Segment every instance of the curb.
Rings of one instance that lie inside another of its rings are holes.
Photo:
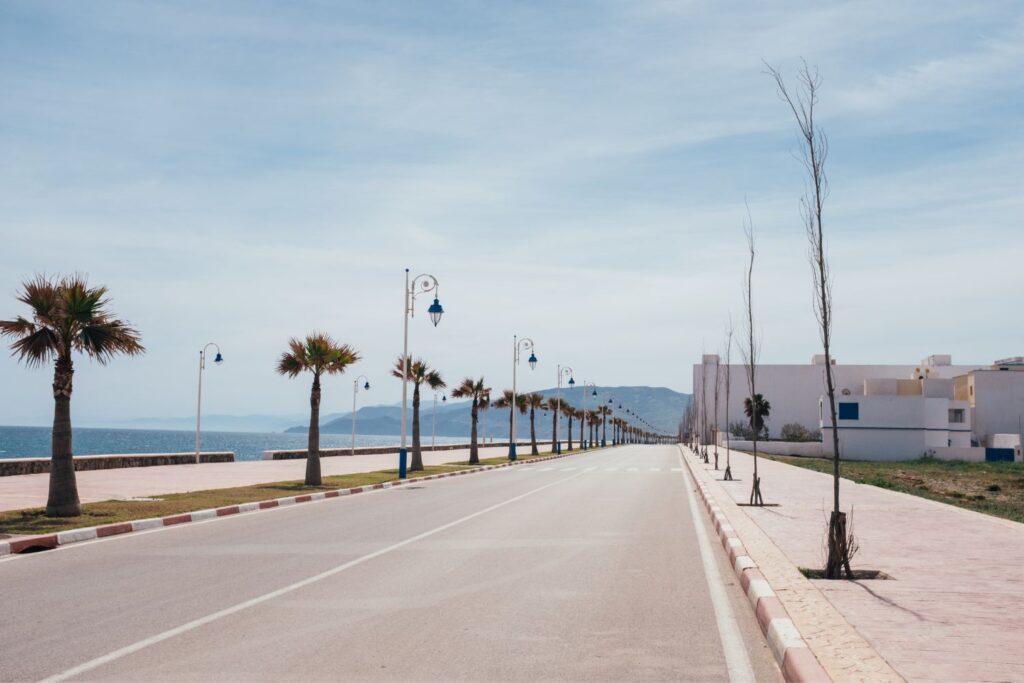
[[[782,603],[754,560],[749,556],[740,538],[720,508],[712,500],[704,483],[700,481],[684,451],[683,456],[704,506],[743,590],[756,615],[757,621],[786,680],[793,683],[816,682],[831,682],[832,680],[803,639]]]
[[[0,542],[0,557],[34,551],[47,550],[76,543],[117,535],[176,525],[297,504],[392,488],[406,484],[477,473],[519,465],[536,463],[578,455],[604,449],[599,448],[503,463],[496,465],[486,465],[470,469],[391,481],[301,495],[233,505],[184,513],[158,518],[150,518],[116,523],[102,526],[73,529],[50,534],[22,537]]]

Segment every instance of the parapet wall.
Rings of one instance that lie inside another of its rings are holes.
[[[823,457],[822,445],[820,442],[798,442],[776,441],[758,441],[758,452],[767,454],[780,455],[787,455],[805,457]],[[731,449],[747,452],[753,452],[753,442],[746,440],[730,440]]]
[[[94,470],[167,465],[195,464],[195,453],[158,453],[156,454],[127,454],[75,456],[73,460],[76,471]],[[11,459],[0,459],[0,476],[46,473],[50,472],[51,458],[13,458]],[[200,463],[221,462],[235,462],[235,452],[201,452]]]

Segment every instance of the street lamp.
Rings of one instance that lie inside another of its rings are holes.
[[[359,380],[364,380],[363,390],[369,390],[370,386],[368,379],[365,375],[361,375],[353,380],[353,386],[352,419],[351,444],[351,455],[355,456],[356,424],[356,399],[359,388]]]
[[[510,407],[510,439],[508,453],[509,461],[516,461],[516,448],[517,434],[516,415],[517,369],[522,351],[529,350],[530,355],[527,361],[532,371],[536,366],[538,361],[534,352],[534,341],[529,338],[518,339],[514,334],[513,371],[512,399]]]
[[[217,343],[210,342],[204,346],[200,352],[199,363],[197,401],[196,429],[195,438],[195,463],[200,464],[201,434],[201,410],[202,388],[202,381],[207,349],[212,346],[216,349],[216,355],[213,362],[219,366],[224,360]]]
[[[591,387],[593,396],[597,396],[596,388],[596,384],[584,381],[582,389],[583,389],[583,410],[581,426],[582,442],[582,447],[585,451],[588,447],[588,441],[586,437],[588,434],[586,429],[587,425],[587,413],[586,409],[587,389]]]
[[[438,281],[433,275],[427,274],[418,275],[410,281],[409,268],[405,269],[406,277],[403,312],[404,327],[403,340],[402,406],[401,413],[401,436],[399,458],[399,479],[405,479],[407,475],[407,461],[408,455],[407,446],[408,377],[410,370],[410,360],[408,350],[408,337],[409,321],[414,315],[415,298],[420,294],[428,292],[434,292],[433,302],[428,309],[428,313],[433,326],[437,326],[444,312],[437,296],[439,288]]]
[[[563,375],[568,375],[570,388],[576,384],[573,378],[573,371],[571,367],[563,367],[559,365],[557,373],[555,414],[554,419],[554,440],[555,454],[561,454],[559,434],[559,422],[558,422],[560,403],[560,391]]]

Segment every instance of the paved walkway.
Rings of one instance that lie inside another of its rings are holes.
[[[129,498],[302,479],[305,472],[305,459],[270,461],[242,461],[226,463],[206,463],[198,465],[178,465],[81,471],[76,473],[80,499],[82,503]],[[49,473],[39,474],[0,477],[0,511],[46,506]],[[398,451],[391,453],[325,457],[321,460],[323,476],[393,469],[398,467]],[[468,460],[470,451],[463,449],[423,452],[424,463],[429,465]],[[502,456],[507,453],[507,446],[480,447],[480,458]],[[549,452],[549,445],[541,448],[541,452]]]
[[[861,547],[853,563],[855,569],[879,569],[890,575],[893,580],[848,582],[818,580],[811,582],[837,611],[899,674],[910,681],[1024,681],[1024,525],[912,496],[843,480],[840,501],[851,517]],[[758,463],[765,503],[779,503],[779,507],[734,507],[759,528],[794,566],[819,568],[824,564],[822,543],[831,506],[831,476],[759,458]],[[748,454],[731,453],[734,475],[742,481],[715,483],[720,493],[741,504],[749,498],[753,459]],[[688,454],[690,464],[703,469],[716,481],[722,476]],[[725,451],[720,448],[720,463],[724,469]],[[813,621],[815,613],[804,615]]]

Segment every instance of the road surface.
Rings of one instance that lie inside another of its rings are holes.
[[[698,508],[676,446],[628,446],[539,463],[95,541],[0,561],[0,592],[5,610],[0,625],[0,677],[4,680],[462,680],[780,680],[779,672],[718,543],[709,541],[706,517]]]

